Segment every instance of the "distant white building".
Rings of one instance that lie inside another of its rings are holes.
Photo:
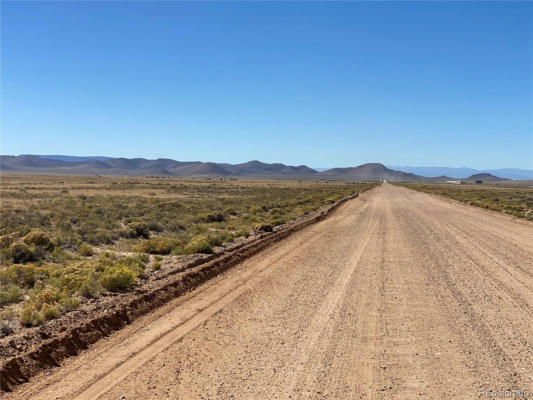
[[[461,181],[459,180],[449,180],[451,181],[447,181],[446,183],[455,184],[461,184]]]

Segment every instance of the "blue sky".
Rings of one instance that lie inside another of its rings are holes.
[[[324,167],[354,166],[365,162],[381,162],[391,165],[424,165],[533,168],[533,3],[462,2],[163,2],[2,2],[1,73],[1,153],[96,155],[232,162],[257,160]]]

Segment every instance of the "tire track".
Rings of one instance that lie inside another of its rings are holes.
[[[526,384],[528,378],[524,372],[531,369],[531,336],[530,332],[531,322],[531,309],[525,304],[518,306],[511,301],[511,297],[506,301],[504,296],[508,295],[508,286],[488,276],[485,270],[470,259],[468,255],[458,247],[456,239],[444,226],[445,216],[441,220],[418,205],[417,210],[425,210],[412,215],[417,226],[409,226],[413,235],[418,235],[425,243],[426,250],[433,248],[437,251],[425,252],[427,270],[439,293],[450,327],[462,327],[461,335],[465,352],[473,356],[469,361],[472,373],[478,376],[477,380],[479,387],[487,383],[512,385]],[[506,329],[504,323],[515,325],[513,330]],[[434,255],[438,253],[440,257],[433,256],[431,261],[427,259],[427,253]],[[514,315],[514,319],[508,319],[508,315]]]
[[[379,199],[374,199],[368,207],[372,210],[363,229],[364,234],[345,268],[341,273],[335,283],[332,290],[323,302],[310,323],[304,335],[305,339],[303,346],[299,346],[294,352],[296,368],[287,378],[283,386],[285,389],[281,398],[291,398],[300,396],[312,397],[317,394],[322,394],[321,390],[316,390],[317,376],[320,365],[328,345],[333,339],[335,328],[339,320],[340,306],[348,294],[347,291],[355,273],[358,269],[365,253],[380,224],[380,220],[376,220],[376,212],[380,203]],[[365,368],[364,372],[368,375],[366,379],[371,379],[372,374]],[[366,328],[372,331],[371,321],[367,321]],[[363,327],[359,326],[359,335],[362,336]],[[363,296],[368,295],[366,292]]]

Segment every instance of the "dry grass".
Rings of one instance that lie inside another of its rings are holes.
[[[523,218],[533,220],[533,188],[529,186],[527,187],[521,187],[516,185],[467,185],[439,184],[404,184],[406,187],[420,191],[447,197],[470,205],[505,213],[512,215],[518,218]]]

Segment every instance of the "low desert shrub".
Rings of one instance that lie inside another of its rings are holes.
[[[306,210],[302,207],[296,207],[294,211],[297,216],[302,216],[307,214]]]
[[[242,230],[238,230],[238,231],[233,232],[233,237],[237,238],[238,237],[242,237],[246,238],[249,237],[250,233],[247,231]]]
[[[105,230],[96,230],[85,234],[82,238],[86,241],[93,245],[107,244],[111,244],[115,240],[119,237],[118,236]]]
[[[0,249],[0,265],[7,266],[12,264],[13,262],[13,258],[11,254],[10,249]]]
[[[44,304],[50,305],[56,303],[60,299],[61,295],[57,289],[49,288],[45,288],[34,296],[31,300],[31,304],[33,304],[37,310],[40,310]]]
[[[36,247],[40,247],[46,250],[51,251],[54,246],[52,242],[48,236],[44,232],[40,230],[34,230],[29,233],[23,238],[23,242],[28,245],[32,245]]]
[[[6,284],[12,283],[21,287],[31,288],[35,283],[37,275],[37,267],[31,265],[13,265],[6,268],[0,268],[0,283],[8,285]]]
[[[54,306],[50,304],[46,303],[44,303],[41,308],[40,312],[45,320],[49,320],[59,318],[60,314],[57,308]]]
[[[25,243],[15,243],[10,247],[9,251],[14,263],[25,263],[34,260],[34,251]]]
[[[197,253],[210,254],[214,252],[206,237],[202,236],[199,236],[194,238],[183,248],[182,252],[185,254],[192,254]]]
[[[249,212],[252,214],[256,214],[260,212],[262,210],[261,207],[254,205],[253,205],[249,207]]]
[[[208,214],[208,222],[221,222],[226,220],[226,216],[225,213],[221,212],[214,212],[216,213],[212,213]]]
[[[86,298],[92,298],[94,297],[101,291],[102,287],[99,281],[93,277],[91,277],[81,285],[79,290],[79,294]]]
[[[110,291],[116,291],[127,290],[136,283],[137,279],[136,275],[131,269],[126,266],[117,265],[113,265],[105,270],[100,277],[99,281],[104,288]]]
[[[134,247],[134,250],[139,252],[151,254],[168,254],[180,243],[173,239],[159,237],[146,240],[140,243]]]
[[[71,311],[75,309],[79,306],[79,302],[78,300],[74,298],[66,297],[67,298],[62,298],[59,302],[59,306],[62,312],[65,313]]]
[[[75,256],[71,253],[61,248],[56,246],[52,252],[48,253],[46,258],[51,262],[64,264],[67,262],[72,260]]]
[[[147,224],[150,231],[158,232],[162,232],[164,229],[164,227],[159,223],[155,221],[151,221]]]
[[[211,213],[200,214],[198,217],[198,221],[206,222],[210,223],[215,222],[220,222],[224,221],[226,217],[224,213],[222,212],[209,212]]]
[[[150,260],[149,254],[142,253],[137,255],[123,258],[118,261],[117,265],[125,266],[135,273],[136,276],[143,276],[145,269],[146,265]]]
[[[21,288],[13,284],[9,284],[4,287],[0,287],[0,305],[5,305],[7,304],[19,302],[23,296],[23,292]]]
[[[216,232],[211,233],[207,236],[207,240],[210,245],[215,246],[219,246],[233,239],[233,237],[230,233],[223,231],[218,231]]]
[[[36,309],[34,305],[30,304],[25,306],[22,311],[20,315],[20,323],[25,326],[37,326],[42,324],[45,320],[44,316]]]
[[[89,257],[93,255],[94,255],[94,253],[93,249],[89,244],[83,243],[78,249],[78,254],[84,257]]]
[[[10,234],[0,235],[0,249],[8,249],[13,243],[13,242],[17,235],[17,233],[14,233]]]
[[[129,236],[133,238],[148,238],[150,234],[150,230],[148,224],[144,222],[133,222],[129,224]]]

